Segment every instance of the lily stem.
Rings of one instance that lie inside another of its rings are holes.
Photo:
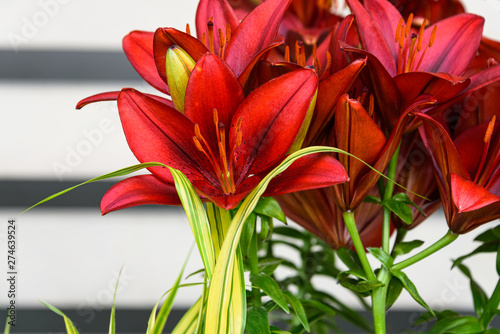
[[[375,281],[376,277],[369,263],[364,246],[363,245],[356,226],[355,222],[354,213],[350,211],[343,212],[343,217],[344,221],[354,245],[356,251],[359,258],[364,271],[370,281]]]
[[[490,298],[480,319],[480,322],[485,330],[487,329],[494,316],[495,316],[498,308],[500,304],[500,280],[499,280]]]
[[[259,238],[255,224],[254,230],[250,244],[248,256],[249,266],[250,264],[250,271],[251,275],[255,275],[259,273],[258,258],[258,238]],[[255,308],[259,308],[262,304],[260,289],[252,286],[252,303]]]
[[[386,312],[386,299],[389,283],[392,276],[388,268],[382,267],[377,278],[383,285],[374,289],[372,296],[372,310],[374,322],[375,333],[382,334],[386,332],[386,320],[385,316]],[[401,145],[400,143],[389,163],[387,176],[388,176],[384,190],[383,201],[387,201],[392,198],[395,184],[394,181],[396,174],[399,152]],[[390,235],[391,213],[390,209],[385,206],[383,208],[383,220],[382,243],[382,250],[389,255],[390,252]]]
[[[454,234],[449,230],[446,235],[433,244],[427,248],[407,259],[403,261],[398,263],[391,268],[391,270],[401,270],[416,263],[443,248],[451,243],[458,238],[459,234]]]

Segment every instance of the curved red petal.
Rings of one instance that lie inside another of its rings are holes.
[[[291,0],[267,0],[261,4],[248,14],[238,27],[227,46],[225,57],[228,64],[233,70],[238,78],[248,66],[256,55],[264,48],[269,45],[276,35],[283,16]]]
[[[115,91],[111,92],[107,92],[96,94],[81,100],[76,104],[76,109],[80,109],[89,104],[97,102],[110,101],[116,101],[121,91]],[[155,95],[149,94],[144,94],[160,102],[173,108],[175,108],[172,101]]]
[[[471,14],[459,14],[436,23],[437,29],[435,40],[432,47],[428,48],[421,65],[418,71],[431,72],[444,72],[454,76],[460,76],[464,74],[474,58],[479,47],[481,40],[484,22],[484,18]],[[425,30],[423,40],[423,45],[427,45],[431,37],[434,24]]]
[[[225,0],[200,0],[196,14],[196,29],[198,38],[202,38],[203,34],[209,35],[208,34],[207,24],[211,19],[213,24],[214,48],[215,53],[219,54],[220,47],[219,36],[219,31],[220,29],[225,39],[227,26],[228,24],[232,33],[238,28],[239,21],[230,4]]]
[[[386,30],[382,30],[378,21],[377,18],[378,13],[373,13],[373,17],[358,0],[346,0],[352,12],[355,16],[357,25],[364,45],[366,50],[374,55],[384,66],[392,77],[397,74],[395,56],[393,53],[394,48],[391,48],[388,43],[390,41],[394,41],[395,34],[393,34],[388,41],[382,32],[386,32]],[[390,3],[386,2],[384,6],[392,6]],[[383,24],[388,24],[387,22],[383,22]]]
[[[185,106],[185,114],[194,124],[198,124],[202,134],[215,152],[218,152],[218,148],[217,131],[219,131],[219,124],[215,125],[214,122],[213,109],[217,110],[219,123],[223,124],[225,128],[226,141],[225,145],[229,148],[229,130],[234,113],[244,98],[243,90],[238,80],[232,71],[222,59],[212,54],[208,53],[199,59],[191,74],[186,91]]]
[[[480,209],[486,206],[500,201],[500,197],[491,193],[487,190],[471,181],[463,178],[456,174],[451,173],[451,189],[454,203],[457,208],[459,213],[472,211]]]
[[[236,144],[237,138],[235,122],[242,117],[241,130],[243,140],[235,151],[235,160],[236,176],[243,177],[248,174],[256,174],[268,168],[284,157],[295,138],[302,124],[318,85],[318,79],[314,71],[307,69],[301,69],[285,74],[266,83],[253,91],[242,103],[234,115],[230,135],[230,145]]]
[[[202,172],[205,177],[209,177],[207,170],[211,170],[208,163],[197,149],[193,142],[194,130],[194,124],[186,117],[176,110],[132,89],[124,89],[118,97],[118,107],[122,124],[129,147],[140,162],[158,161],[180,170],[191,180],[199,178]],[[171,175],[167,168],[153,167],[149,171],[165,180],[171,180]]]
[[[171,46],[175,45],[179,46],[191,56],[196,61],[208,51],[206,47],[196,38],[188,34],[173,28],[159,28],[154,32],[153,48],[154,60],[157,72],[163,81],[167,83],[166,64],[166,55],[167,51]]]
[[[349,181],[349,177],[342,164],[333,157],[323,154],[311,154],[297,160],[288,168],[282,173],[272,179],[263,196],[274,196],[299,191],[325,187]]]
[[[108,190],[101,200],[101,211],[103,215],[113,211],[119,210],[130,207],[149,204],[166,205],[182,205],[178,196],[173,182],[166,182],[152,175],[140,175],[125,179],[116,184]]]
[[[124,51],[128,59],[134,68],[144,80],[157,89],[165,94],[169,94],[167,82],[160,77],[156,68],[153,52],[153,39],[154,33],[152,32],[138,31],[133,31],[125,36],[122,43]]]

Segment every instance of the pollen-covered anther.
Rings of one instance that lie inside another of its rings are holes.
[[[423,40],[425,29],[428,23],[428,19],[424,19],[417,33],[410,31],[413,23],[413,14],[410,14],[406,23],[401,17],[395,32],[395,43],[397,43],[399,48],[397,66],[398,74],[414,71],[418,71],[421,65],[428,48],[432,47],[435,41],[437,29],[436,24],[433,28],[428,43],[423,50]],[[418,54],[420,56],[417,63]]]

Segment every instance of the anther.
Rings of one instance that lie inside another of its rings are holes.
[[[488,125],[485,135],[483,140],[484,142],[485,143],[489,142],[493,133],[494,128],[496,119],[496,117],[494,114],[491,120]]]
[[[189,23],[187,23],[186,26],[186,34],[191,35],[191,33]]]
[[[211,17],[207,24],[208,32],[208,41],[209,45],[206,46],[209,48],[210,53],[215,53],[214,49],[213,26],[214,28],[213,19]]]
[[[430,40],[428,46],[431,47],[432,47],[433,44],[435,40],[437,30],[437,26],[436,24],[433,28],[433,31],[432,31]]]
[[[413,21],[413,13],[411,13],[408,18],[405,29],[405,37],[406,39],[409,35]]]

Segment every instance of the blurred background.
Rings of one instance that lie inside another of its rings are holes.
[[[116,300],[118,332],[142,330],[146,328],[148,314],[161,295],[172,286],[192,245],[191,231],[182,209],[170,207],[146,207],[123,210],[102,217],[99,208],[100,197],[115,181],[97,183],[80,188],[26,213],[22,211],[47,196],[88,179],[137,163],[126,143],[117,113],[116,103],[107,102],[90,105],[79,111],[75,110],[76,102],[95,93],[131,87],[147,92],[155,93],[134,71],[121,51],[121,38],[133,29],[153,31],[159,26],[171,26],[182,30],[188,22],[193,28],[197,1],[149,0],[138,1],[56,0],[3,0],[0,4],[0,244],[5,245],[8,219],[16,220],[19,232],[17,237],[18,275],[17,289],[18,325],[12,332],[52,332],[65,330],[62,319],[46,310],[39,299],[65,310],[83,332],[106,331],[116,277],[124,266]],[[473,310],[467,278],[456,270],[450,271],[451,260],[475,248],[472,239],[491,224],[460,239],[437,255],[410,268],[407,273],[417,285],[421,294],[431,307]],[[485,36],[500,39],[500,3],[496,0],[470,0],[464,2],[470,12],[478,13],[486,18]],[[496,282],[494,257],[481,255],[468,264],[485,290],[490,294]],[[447,230],[442,214],[438,214],[409,234],[413,239],[438,240]],[[423,310],[404,292],[394,309],[405,312],[404,322],[411,323]],[[182,288],[177,299],[176,308],[181,312],[200,296],[200,288]],[[192,253],[186,272],[194,272],[202,267],[197,250]],[[7,299],[7,283],[3,277],[0,281],[0,301],[2,308]],[[339,286],[331,286],[346,302],[356,306],[354,299]],[[429,281],[427,277],[431,271],[435,280]]]

